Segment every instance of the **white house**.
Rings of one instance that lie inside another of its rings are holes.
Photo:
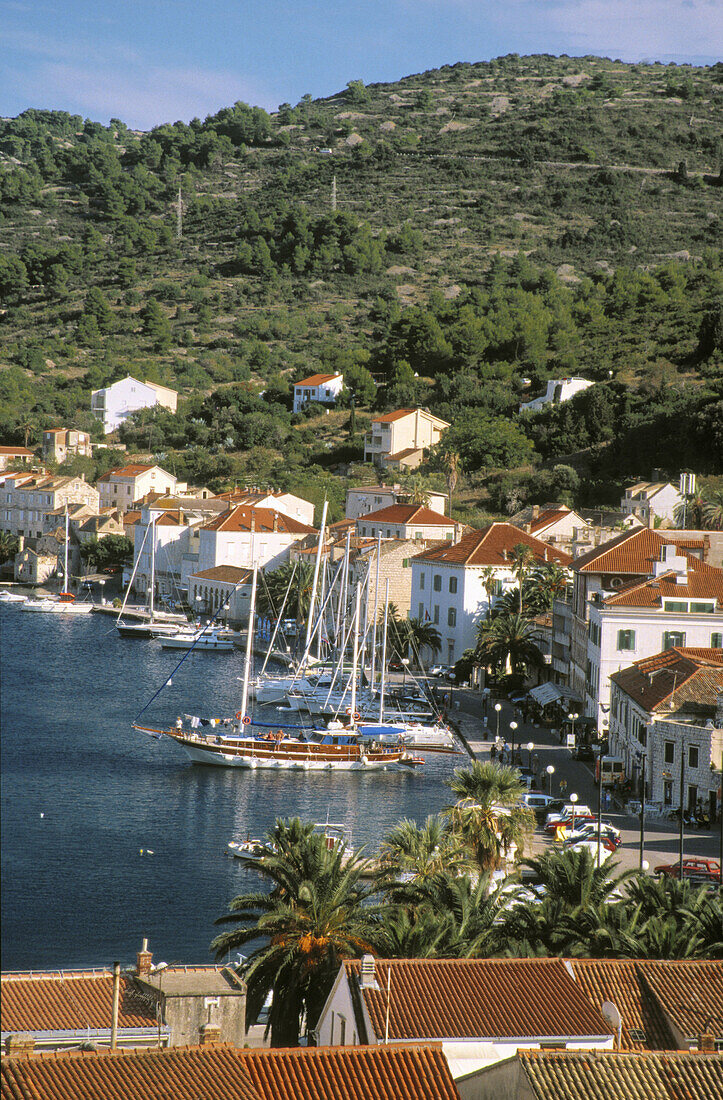
[[[197,573],[223,565],[231,565],[241,568],[252,568],[254,563],[272,570],[289,559],[290,549],[294,544],[316,533],[312,527],[268,508],[256,508],[232,505],[229,510],[200,528]]]
[[[536,1049],[553,1046],[557,1049],[613,1049],[613,1031],[561,959],[408,959],[380,960],[366,954],[363,959],[343,962],[315,1027],[318,1046],[366,1045],[440,1042],[454,1079],[461,1079],[522,1049]]]
[[[589,380],[577,377],[554,379],[547,382],[545,393],[529,402],[520,404],[520,411],[536,411],[548,404],[559,404],[568,400],[580,392],[595,384]]]
[[[277,489],[264,489],[255,487],[235,488],[235,489],[219,494],[214,499],[226,501],[230,504],[239,505],[256,508],[266,508],[274,510],[313,527],[315,508],[313,503],[290,493]]]
[[[91,412],[102,420],[104,433],[108,434],[118,428],[132,413],[144,408],[160,405],[175,413],[177,406],[178,393],[169,388],[147,380],[143,383],[129,375],[126,378],[91,393]]]
[[[416,468],[423,460],[425,449],[429,449],[439,443],[443,433],[449,426],[448,422],[432,415],[424,408],[396,410],[373,418],[365,440],[364,462],[373,462],[386,468],[398,470]]]
[[[10,466],[30,466],[36,459],[34,452],[25,447],[7,446],[0,446],[0,471],[7,469]]]
[[[677,487],[670,482],[657,481],[659,482],[638,482],[626,488],[620,502],[621,510],[627,515],[634,515],[643,523],[652,525],[654,519],[668,520],[671,524],[675,522],[675,510],[683,501],[683,497]]]
[[[530,546],[538,563],[554,562],[567,568],[572,560],[568,554],[549,545],[509,523],[494,523],[483,529],[469,532],[456,543],[425,551],[412,559],[411,616],[436,625],[442,636],[441,660],[448,664],[456,662],[465,650],[475,645],[478,626],[498,596],[518,585],[513,569],[513,549],[520,544]],[[489,590],[485,587],[488,568],[491,572]]]
[[[97,484],[100,497],[100,507],[113,507],[123,511],[131,509],[134,504],[144,498],[148,493],[155,492],[162,494],[173,493],[178,485],[177,478],[157,465],[134,463],[110,471],[99,478]]]
[[[683,764],[683,805],[691,812],[700,803],[711,820],[717,820],[720,812],[721,756],[723,749],[723,649],[676,647],[636,662],[611,676],[610,752],[624,760],[626,776],[632,781],[638,794],[644,780],[647,800],[662,807],[681,805],[680,772]]]
[[[198,530],[204,521],[177,508],[160,509],[147,505],[141,508],[141,517],[128,533],[134,540],[134,565],[136,572],[133,586],[136,593],[145,596],[149,589],[152,564],[154,574],[156,594],[177,597],[188,590],[186,562],[191,559],[194,565],[197,560],[199,539]]]
[[[346,496],[345,515],[347,519],[356,519],[367,514],[393,505],[409,503],[410,492],[399,484],[392,485],[368,485],[347,489]],[[425,491],[425,504],[430,510],[443,514],[447,512],[449,502],[448,494],[437,491]]]
[[[660,549],[660,558],[653,563],[653,576],[628,585],[617,592],[596,594],[590,606],[589,615],[584,703],[586,714],[596,718],[600,726],[607,725],[610,705],[610,677],[631,663],[675,647],[722,648],[723,644],[723,572],[688,555],[677,553],[675,545],[663,544]]]
[[[368,513],[358,518],[356,523],[357,533],[363,537],[375,537],[402,539],[445,539],[451,541],[460,536],[465,526],[422,505],[407,505],[397,504]]]
[[[339,373],[331,374],[323,374],[319,373],[308,377],[294,384],[294,391],[293,412],[298,412],[306,403],[317,402],[324,404],[334,404],[342,391],[344,384],[343,374]]]

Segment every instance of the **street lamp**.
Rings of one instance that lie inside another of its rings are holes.
[[[403,691],[405,690],[406,680],[406,671],[408,666],[410,662],[408,657],[400,658],[403,668]]]
[[[548,787],[550,795],[552,795],[552,779],[555,769],[553,765],[549,765],[545,768],[548,778]]]
[[[528,758],[528,766],[531,771],[532,768],[532,755],[535,746],[533,742],[527,742]]]
[[[575,744],[575,722],[579,715],[580,714],[576,713],[568,713],[567,717],[572,722],[572,727],[573,747]]]
[[[511,733],[511,763],[514,764],[515,742],[515,732],[518,727],[518,723],[515,721],[511,721],[509,726]]]
[[[569,800],[572,804],[572,832],[575,828],[575,807],[578,800],[578,795],[574,792],[569,795]]]
[[[500,703],[496,703],[494,708],[496,713],[496,738],[499,739],[500,717],[500,713],[502,709],[502,705]]]
[[[640,761],[640,829],[639,852],[639,864],[641,872],[645,862],[644,858],[645,842],[645,815],[646,793],[646,779],[645,774],[646,770],[647,752],[642,752],[637,754]]]

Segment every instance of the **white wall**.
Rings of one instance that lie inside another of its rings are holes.
[[[129,376],[102,390],[94,391],[91,397],[91,410],[96,411],[96,396],[105,395],[105,408],[102,414],[104,434],[108,434],[118,428],[123,421],[133,412],[146,407],[152,407],[159,403],[157,392],[149,386]]]
[[[228,564],[244,568],[252,568],[255,563],[272,570],[289,560],[289,548],[305,536],[276,532],[228,532],[202,529],[200,532],[198,564],[194,572],[202,572],[220,565]]]

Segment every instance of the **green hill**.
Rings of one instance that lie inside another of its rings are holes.
[[[333,98],[282,105],[274,116],[239,103],[208,118],[134,134],[117,119],[108,128],[73,115],[37,110],[0,122],[0,439],[33,444],[42,428],[63,423],[89,428],[90,391],[128,373],[173,385],[182,395],[178,416],[142,414],[121,436],[133,448],[160,453],[179,473],[220,486],[234,480],[265,480],[341,500],[340,470],[363,455],[359,437],[371,410],[421,402],[453,424],[448,444],[459,453],[470,498],[486,508],[504,508],[513,469],[517,501],[564,490],[579,500],[613,498],[619,476],[689,466],[711,476],[723,472],[721,201],[723,69],[627,64],[606,59],[510,56],[479,64],[461,64],[366,88],[357,80]],[[290,415],[289,383],[321,368],[343,370],[354,391],[356,413]],[[519,418],[516,407],[552,377],[575,373],[600,383],[562,408]],[[551,476],[559,463],[575,467],[570,486]],[[177,240],[179,187],[183,230]]]

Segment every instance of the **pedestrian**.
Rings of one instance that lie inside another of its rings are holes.
[[[494,761],[497,755],[497,746],[496,742],[492,742],[490,749],[490,758]]]
[[[567,780],[563,778],[560,780],[559,787],[560,794],[563,795],[566,793],[568,785]]]
[[[611,798],[609,790],[605,789],[603,792],[603,804],[606,811],[610,805]]]

